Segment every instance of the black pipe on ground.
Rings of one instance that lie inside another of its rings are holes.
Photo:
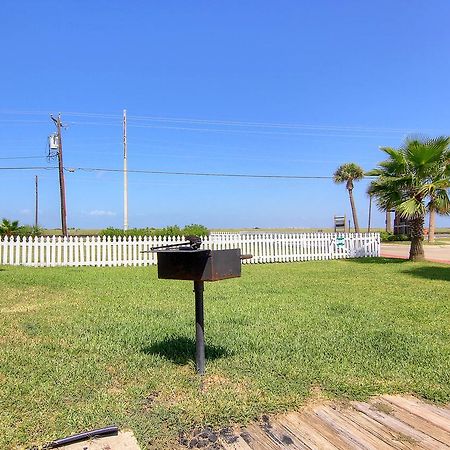
[[[72,443],[94,438],[99,437],[117,434],[119,430],[117,426],[109,426],[103,428],[89,431],[77,434],[67,437],[55,440],[51,442],[44,445],[43,449],[50,449],[60,447],[64,445],[67,445]]]

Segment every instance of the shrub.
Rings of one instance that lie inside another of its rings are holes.
[[[409,241],[410,239],[411,238],[407,235],[405,234],[401,234],[395,235],[393,234],[388,237],[388,241]]]
[[[178,236],[185,236],[190,235],[205,236],[209,236],[209,231],[205,226],[197,224],[192,224],[181,228],[177,225],[173,225],[161,228],[136,228],[125,231],[121,229],[110,227],[103,230],[99,233],[102,236],[116,237],[131,236],[147,236],[158,237],[171,236],[169,237]]]
[[[191,225],[186,225],[183,229],[183,235],[186,236],[193,235],[202,237],[204,236],[208,236],[209,232],[208,228],[203,225],[197,224],[189,224]]]
[[[43,230],[40,226],[23,225],[18,228],[18,230],[17,235],[23,237],[29,237],[27,236],[35,237],[42,236],[43,232]]]
[[[386,231],[381,231],[380,233],[380,237],[382,242],[385,242],[389,240],[388,238],[393,234]]]
[[[101,236],[107,236],[111,237],[116,236],[125,236],[125,232],[126,233],[124,230],[112,227],[108,227],[108,228],[101,230],[99,234]]]
[[[409,241],[410,239],[409,235],[404,234],[400,234],[396,235],[385,231],[381,231],[383,232],[380,232],[381,241],[383,242],[402,241]]]
[[[173,226],[169,226],[159,229],[155,229],[153,235],[154,236],[179,236],[183,235],[183,232],[181,228],[177,225],[171,225]]]

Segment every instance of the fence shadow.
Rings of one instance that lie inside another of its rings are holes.
[[[145,354],[159,355],[174,362],[175,364],[184,365],[190,361],[195,361],[195,341],[196,340],[181,336],[176,337],[169,337],[159,342],[157,342],[151,345],[142,347],[141,351]],[[210,360],[222,358],[230,355],[229,351],[223,347],[209,344],[205,344],[205,352],[206,358]]]
[[[413,268],[403,271],[403,273],[416,277],[431,280],[450,281],[450,266],[446,267],[432,266],[423,266],[421,267]]]
[[[358,258],[351,258],[346,260],[349,261],[361,264],[400,264],[408,262],[408,259],[397,258],[381,257],[362,257]]]

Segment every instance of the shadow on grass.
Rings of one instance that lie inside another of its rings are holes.
[[[421,278],[432,280],[450,281],[450,267],[422,266],[423,267],[412,268],[408,270],[403,271],[403,273],[416,277]]]
[[[401,264],[409,261],[406,259],[397,258],[379,257],[363,257],[359,258],[351,258],[346,260],[349,261],[362,264]]]
[[[144,354],[150,354],[159,355],[170,360],[175,363],[180,365],[184,365],[190,361],[195,361],[195,341],[192,339],[180,336],[181,337],[170,337],[148,346],[144,346],[141,350]],[[217,359],[230,355],[230,352],[224,348],[220,346],[205,344],[205,357],[210,360]]]

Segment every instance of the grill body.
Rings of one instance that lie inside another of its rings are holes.
[[[194,250],[181,248],[177,249],[157,250],[158,270],[158,278],[163,279],[171,279],[201,281],[215,281],[237,277],[241,277],[241,249],[209,250],[198,249]]]

